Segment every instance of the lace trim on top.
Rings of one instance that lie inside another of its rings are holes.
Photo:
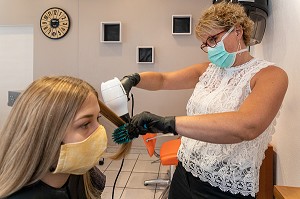
[[[256,139],[235,144],[216,144],[204,142],[184,137],[182,137],[182,142],[178,154],[178,158],[182,163],[185,169],[196,177],[205,182],[209,182],[213,186],[218,187],[223,191],[229,191],[234,194],[240,193],[245,196],[250,195],[254,197],[258,191],[259,185],[259,169],[265,154],[268,144],[271,140],[271,136],[275,131],[274,127],[276,123],[276,117],[268,128],[259,136]],[[211,63],[205,73],[200,77],[192,95],[189,100],[187,106],[187,115],[195,115],[233,111],[237,110],[245,99],[251,92],[250,81],[253,76],[262,69],[273,64],[263,60],[253,59],[242,65],[225,69],[220,68]]]

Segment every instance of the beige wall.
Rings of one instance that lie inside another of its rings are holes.
[[[63,0],[48,0],[44,1],[34,0],[0,0],[0,25],[15,25],[34,24],[34,72],[33,77],[37,78],[44,75],[61,74],[73,75],[85,79],[99,90],[100,83],[114,77],[120,78],[127,73],[146,71],[166,71],[178,69],[187,65],[207,60],[206,56],[199,48],[200,44],[195,38],[194,33],[190,36],[171,36],[171,14],[192,14],[195,23],[202,10],[211,4],[211,0],[132,0]],[[274,136],[273,143],[277,156],[277,184],[295,186],[300,186],[300,173],[298,169],[300,164],[300,143],[299,103],[300,99],[299,88],[299,75],[297,54],[300,50],[298,36],[300,32],[299,28],[300,14],[296,9],[300,7],[300,3],[296,0],[291,0],[287,2],[283,1],[269,1],[271,10],[267,25],[266,34],[262,44],[250,49],[254,55],[275,62],[286,70],[290,77],[290,86],[278,120],[277,131]],[[149,92],[133,89],[135,96],[135,114],[145,109],[161,115],[184,115],[186,102],[192,91],[169,91]],[[71,29],[67,36],[60,40],[56,41],[46,38],[39,29],[39,20],[42,13],[47,9],[55,6],[60,7],[67,11],[72,20]],[[100,43],[100,25],[101,21],[122,21],[122,44],[106,44]],[[135,48],[139,45],[150,45],[155,47],[155,63],[143,65],[135,64]],[[110,134],[114,126],[103,120]],[[138,140],[133,143],[137,147],[144,145]]]
[[[186,36],[172,36],[171,31],[172,15],[192,14],[194,26],[202,10],[212,4],[209,0],[204,1],[192,0],[185,1],[179,0],[121,0],[87,0],[67,0],[63,1],[55,0],[47,1],[29,0],[25,1],[21,0],[8,1],[0,0],[0,25],[34,25],[34,54],[33,79],[46,75],[70,75],[79,77],[88,81],[99,91],[101,82],[117,77],[121,78],[128,73],[147,71],[168,71],[178,69],[184,66],[199,62],[207,59],[205,54],[200,51],[200,45],[194,34]],[[192,91],[181,91],[149,92],[133,89],[135,100],[135,113],[147,110],[163,115],[185,115],[185,105]],[[71,28],[69,32],[62,40],[51,40],[44,36],[40,30],[39,21],[43,12],[50,7],[59,7],[63,9],[71,16]],[[122,43],[118,44],[100,43],[100,22],[121,21],[122,25]],[[136,64],[136,46],[155,46],[155,64]],[[115,127],[103,119],[110,134]],[[134,147],[145,147],[140,140],[135,140]],[[109,144],[113,144],[109,139]]]
[[[0,65],[1,69],[0,76],[0,108],[1,112],[0,117],[0,128],[1,128],[8,115],[12,108],[8,105],[8,91],[16,91],[24,89],[24,87],[32,82],[33,78],[33,26],[0,26]]]
[[[0,0],[0,25],[25,25],[29,24],[34,26],[34,72],[33,77],[36,78],[43,75],[56,74],[65,74],[78,76],[78,5],[78,1],[68,0],[61,1],[57,0],[42,1],[34,0],[25,0],[27,1],[17,0],[10,1],[4,0]],[[39,23],[40,18],[43,12],[47,9],[54,6],[61,7],[69,13],[73,22],[70,33],[64,39],[57,41],[51,40],[45,37],[40,30]]]
[[[257,46],[253,50],[253,54],[271,61],[274,62],[288,73],[289,77],[289,87],[281,111],[278,121],[275,135],[273,137],[272,143],[276,152],[276,174],[277,184],[293,186],[300,186],[300,173],[299,169],[300,163],[300,105],[300,91],[299,93],[300,81],[299,62],[300,42],[299,38],[300,30],[300,14],[298,11],[300,7],[300,2],[297,0],[291,0],[289,1],[269,1],[270,5],[270,15],[267,22],[267,29],[262,44]]]

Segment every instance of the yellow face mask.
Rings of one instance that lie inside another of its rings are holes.
[[[101,156],[107,148],[107,137],[105,129],[101,124],[88,138],[80,142],[72,143],[65,144],[61,146],[59,158],[57,166],[53,173],[66,173],[70,174],[81,175],[85,173],[98,163]]]

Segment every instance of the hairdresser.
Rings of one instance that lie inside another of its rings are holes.
[[[100,110],[98,95],[94,88],[84,81],[76,78],[65,76],[56,76],[54,77],[44,77],[36,80],[19,96],[12,109],[9,116],[0,133],[0,198],[17,199],[99,199],[104,188],[105,184],[105,177],[96,166],[107,145],[107,137],[104,127],[98,123],[98,119]]]
[[[194,91],[187,104],[187,116],[159,116],[149,112],[143,112],[134,116],[130,124],[134,130],[129,133],[136,134],[144,134],[148,132],[174,133],[182,136],[182,141],[178,154],[179,164],[176,169],[170,188],[169,199],[212,199],[255,198],[259,188],[259,171],[265,152],[274,132],[275,120],[280,108],[288,86],[288,78],[286,72],[279,67],[270,62],[252,57],[247,50],[253,28],[253,22],[248,18],[241,5],[223,2],[215,4],[205,10],[196,26],[196,34],[201,43],[202,53],[207,53],[209,62],[195,64],[177,71],[164,73],[154,72],[145,72],[126,76],[121,81],[128,92],[132,86],[148,90],[173,90],[194,88]]]

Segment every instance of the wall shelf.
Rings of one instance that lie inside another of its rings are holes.
[[[139,63],[154,63],[154,47],[152,46],[137,46],[136,55],[136,62]]]
[[[192,23],[192,15],[172,15],[172,35],[191,35]]]
[[[121,22],[101,22],[101,42],[106,43],[120,43],[122,42],[121,37]]]

